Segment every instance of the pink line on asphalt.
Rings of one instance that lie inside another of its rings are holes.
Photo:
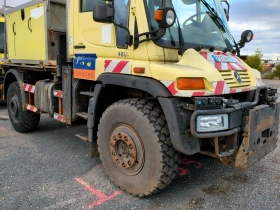
[[[110,195],[111,196],[106,196],[105,194],[98,190],[94,188],[80,178],[75,178],[75,180],[81,184],[86,187],[86,189],[90,191],[91,193],[100,198],[99,200],[94,203],[90,204],[89,207],[90,208],[92,208],[96,206],[100,205],[105,202],[111,199],[117,195],[121,193],[121,191],[117,191]]]
[[[111,195],[104,199],[99,200],[96,202],[89,205],[89,208],[92,208],[96,206],[100,205],[105,202],[111,199],[117,195],[121,193],[121,191],[117,191],[115,192]]]

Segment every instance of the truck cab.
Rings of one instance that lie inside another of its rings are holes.
[[[93,155],[99,153],[103,164],[110,178],[122,189],[136,196],[147,196],[157,192],[167,186],[176,176],[179,166],[179,154],[191,155],[199,153],[219,159],[225,164],[234,163],[237,168],[248,168],[276,148],[279,120],[279,104],[275,95],[277,90],[268,87],[262,82],[260,73],[249,66],[239,58],[241,48],[253,39],[253,32],[249,30],[243,32],[238,43],[232,36],[227,22],[229,18],[229,5],[225,10],[221,3],[229,4],[225,0],[116,0],[112,1],[94,0],[53,0],[47,1],[35,0],[12,9],[6,12],[8,55],[2,67],[4,78],[3,98],[7,98],[9,117],[14,128],[19,132],[30,132],[36,129],[40,120],[40,114],[47,113],[53,118],[69,125],[78,120],[86,119],[86,134],[77,134],[78,137],[91,143]]]

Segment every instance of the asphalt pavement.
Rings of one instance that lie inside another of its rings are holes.
[[[91,158],[89,154],[90,150],[90,145],[76,138],[74,134],[85,131],[84,125],[78,125],[67,127],[63,124],[50,118],[46,115],[42,115],[39,127],[35,132],[27,134],[20,134],[14,131],[9,121],[6,107],[4,103],[0,103],[0,210],[31,209],[109,209],[204,209],[280,209],[280,146],[275,150],[253,166],[246,170],[235,169],[234,166],[225,166],[218,160],[200,155],[182,157],[179,175],[171,185],[156,195],[145,198],[136,198],[121,191],[110,181],[98,157]],[[272,84],[280,89],[280,81]]]

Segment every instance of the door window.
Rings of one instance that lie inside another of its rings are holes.
[[[93,6],[98,3],[105,3],[105,1],[103,0],[81,0],[81,12],[88,12],[93,10]]]
[[[115,19],[116,23],[125,27],[128,27],[128,16],[129,4],[129,0],[114,0],[115,14]],[[125,48],[127,46],[126,43],[126,37],[128,32],[126,30],[119,27],[117,27],[117,46],[121,48]]]

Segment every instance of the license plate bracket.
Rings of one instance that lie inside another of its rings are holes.
[[[238,168],[248,168],[261,159],[276,148],[276,144],[278,140],[279,111],[280,107],[280,103],[276,103],[272,105],[260,105],[256,107],[249,111],[249,116],[245,117],[245,122],[246,120],[243,136],[243,140],[237,154],[235,162],[235,166]]]

